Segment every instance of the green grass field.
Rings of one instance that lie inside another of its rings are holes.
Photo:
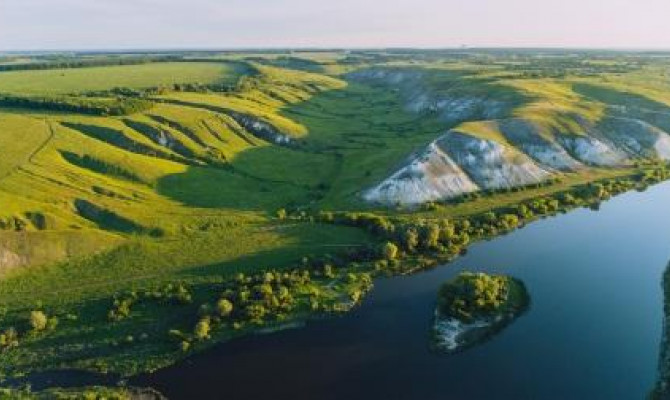
[[[604,178],[614,178],[634,173],[633,162],[657,162],[636,156],[629,164],[612,167],[585,164],[573,171],[552,171],[561,181],[551,185],[497,193],[454,204],[448,202],[428,208],[386,206],[364,201],[360,193],[384,180],[416,152],[452,127],[472,137],[493,141],[522,153],[526,150],[502,131],[499,122],[509,117],[536,122],[540,137],[559,146],[565,137],[596,135],[584,126],[597,126],[605,117],[621,117],[619,105],[629,106],[628,116],[665,128],[668,101],[662,89],[648,86],[645,82],[666,72],[668,66],[658,61],[623,74],[606,72],[620,60],[604,66],[599,76],[588,76],[594,64],[582,63],[559,76],[553,67],[486,56],[472,61],[428,54],[418,61],[401,55],[373,58],[364,53],[306,52],[282,59],[264,54],[211,55],[212,62],[178,62],[102,67],[0,72],[0,92],[25,95],[77,94],[120,87],[139,89],[181,83],[236,83],[233,92],[173,91],[149,95],[155,106],[139,113],[112,117],[0,107],[0,331],[14,325],[23,330],[30,310],[41,309],[60,318],[59,326],[52,332],[23,337],[19,346],[6,349],[0,359],[0,374],[73,367],[131,374],[170,364],[188,354],[177,351],[165,337],[169,328],[190,329],[199,303],[207,300],[216,286],[242,272],[247,274],[302,265],[304,257],[344,256],[348,251],[379,243],[380,238],[353,227],[276,218],[278,210],[366,211],[407,221],[453,219],[511,205]],[[178,309],[146,306],[122,322],[110,323],[106,317],[114,295],[177,282],[194,288],[195,303]],[[418,111],[407,105],[431,95],[443,103],[450,99],[483,99],[505,104],[500,115],[489,116],[481,109],[466,118],[450,119],[429,107]],[[370,68],[417,73],[423,78],[409,83],[364,81],[343,73]],[[154,338],[120,348],[109,345],[129,336]],[[213,60],[247,61],[255,74],[237,64]]]
[[[235,64],[208,62],[168,62],[133,65],[29,71],[9,71],[0,73],[0,93],[23,94],[67,94],[107,90],[120,87],[139,89],[187,83],[235,83],[240,75],[239,67]]]

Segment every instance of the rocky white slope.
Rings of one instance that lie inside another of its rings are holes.
[[[418,204],[428,201],[452,198],[467,193],[483,189],[496,189],[537,183],[549,177],[551,173],[539,166],[532,160],[515,149],[491,140],[485,140],[455,131],[450,131],[428,145],[427,148],[411,159],[402,167],[378,185],[366,191],[363,195],[366,200],[387,204]]]
[[[508,140],[540,164],[555,170],[571,171],[579,169],[582,165],[579,161],[575,160],[565,149],[558,144],[544,137],[540,132],[540,127],[535,122],[517,118],[500,121],[498,123],[500,130]]]
[[[417,204],[440,199],[455,197],[464,193],[472,192],[479,189],[463,171],[440,146],[439,139],[430,143],[425,150],[409,160],[407,164],[378,185],[364,193],[364,198],[369,201],[387,204]]]
[[[464,121],[476,121],[487,124],[497,132],[493,135],[458,128],[452,129],[429,144],[379,184],[362,194],[367,201],[388,204],[417,204],[429,201],[447,199],[478,190],[509,188],[538,183],[560,173],[574,171],[591,166],[616,167],[630,164],[635,158],[655,158],[670,160],[670,135],[657,127],[638,119],[621,117],[625,110],[617,110],[619,117],[607,116],[596,123],[589,122],[577,115],[573,116],[577,131],[564,131],[559,126],[522,118],[506,118],[512,105],[500,99],[482,96],[480,90],[468,95],[466,90],[452,90],[448,87],[436,92],[427,87],[424,71],[408,68],[374,68],[349,74],[351,79],[393,87],[399,91],[409,112],[434,114],[448,126]]]

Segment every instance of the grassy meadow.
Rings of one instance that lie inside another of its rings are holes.
[[[198,83],[235,83],[240,76],[242,72],[237,64],[206,62],[165,62],[134,65],[102,66],[98,67],[15,71],[4,71],[0,83],[0,93],[54,95],[101,91],[121,87],[135,89],[142,89],[175,84]]]

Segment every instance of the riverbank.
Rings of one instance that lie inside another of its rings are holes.
[[[670,323],[670,265],[669,263],[663,275],[662,286],[664,298],[663,309],[664,314],[663,325],[663,333],[659,352],[658,371],[658,375],[656,384],[649,397],[655,400],[659,400],[670,399],[670,328],[668,324]]]
[[[663,211],[670,200],[670,182],[642,192],[631,192],[604,203],[598,211],[583,209],[537,222],[504,236],[470,245],[468,252],[448,265],[411,275],[376,279],[374,289],[354,312],[269,336],[251,336],[219,345],[168,368],[130,380],[135,385],[155,387],[172,398],[219,399],[224,389],[226,397],[241,400],[269,397],[283,399],[308,397],[328,399],[411,398],[613,398],[644,399],[655,382],[662,325],[662,295],[659,282],[668,260],[667,238],[670,234],[670,215]],[[532,295],[532,307],[498,336],[468,351],[447,356],[435,355],[427,346],[439,284],[475,267],[481,272],[513,276],[524,281]],[[341,376],[348,378],[346,386],[332,379]],[[266,385],[256,384],[262,376]],[[185,384],[197,380],[198,386]]]
[[[272,272],[273,278],[266,282],[266,273],[221,280],[218,284],[195,286],[181,286],[177,283],[157,288],[138,288],[132,292],[119,293],[115,298],[105,300],[112,317],[106,315],[104,323],[132,328],[149,314],[158,313],[165,316],[166,324],[116,338],[105,339],[102,353],[93,353],[91,357],[55,361],[43,356],[33,364],[9,364],[3,369],[17,374],[56,369],[81,369],[129,376],[164,368],[223,341],[263,332],[348,311],[361,302],[371,283],[369,277],[414,273],[450,261],[462,254],[470,244],[508,233],[533,221],[580,207],[593,207],[615,195],[633,189],[641,189],[662,179],[663,174],[646,174],[636,168],[629,176],[581,186],[492,211],[452,220],[430,220],[410,221],[406,218],[391,221],[393,228],[378,229],[386,222],[378,215],[361,214],[308,216],[308,223],[320,222],[353,226],[367,230],[384,243],[401,235],[404,241],[397,240],[398,254],[382,254],[374,248],[362,248],[344,258],[325,258],[306,260],[304,265],[291,269]],[[52,332],[28,337],[24,343],[6,350],[7,362],[21,359],[24,344],[32,346],[50,337]],[[430,243],[433,221],[441,228],[436,243]],[[233,305],[231,313],[217,309],[221,300],[229,301]],[[78,321],[62,321],[60,326],[77,325]],[[286,306],[287,293],[292,299],[290,309],[281,309]],[[283,283],[284,279],[295,282],[293,289]],[[307,272],[309,279],[294,280]],[[300,224],[302,219],[290,217]],[[649,176],[659,178],[650,181]]]

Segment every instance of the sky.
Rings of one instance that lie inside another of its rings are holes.
[[[417,47],[446,48],[463,46],[476,47],[541,47],[670,49],[670,0],[0,0],[0,50],[14,50],[208,48],[337,47],[342,48]]]

